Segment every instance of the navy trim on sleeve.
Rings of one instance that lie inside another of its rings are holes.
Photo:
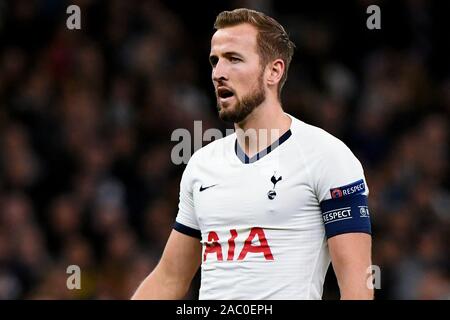
[[[325,200],[320,203],[322,211],[322,217],[324,222],[327,239],[340,234],[356,232],[361,232],[371,234],[371,227],[370,216],[368,206],[368,200],[366,195],[357,194],[346,197],[326,200]]]
[[[177,222],[175,222],[173,226],[173,229],[177,230],[177,231],[186,235],[200,239],[201,239],[201,234],[200,230],[197,230],[184,225]]]

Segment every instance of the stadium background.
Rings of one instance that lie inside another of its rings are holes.
[[[370,201],[374,235],[373,260],[381,269],[381,289],[376,292],[377,299],[450,299],[450,235],[449,144],[450,86],[447,11],[436,2],[419,0],[403,1],[307,1],[313,4],[294,5],[277,1],[211,1],[199,3],[184,1],[114,1],[0,0],[0,299],[127,299],[158,261],[177,211],[179,181],[184,167],[172,165],[170,136],[175,128],[193,129],[193,120],[203,120],[203,128],[227,128],[217,119],[208,56],[214,18],[221,10],[242,7],[259,9],[277,18],[286,28],[297,47],[283,96],[284,109],[298,118],[325,129],[345,141],[363,163],[371,192]],[[80,265],[82,273],[82,290],[66,289],[66,267],[73,264]],[[372,3],[381,7],[382,30],[368,30],[366,9]],[[81,30],[68,30],[66,9],[71,3],[81,6]],[[323,298],[338,299],[338,289],[330,267]],[[195,298],[199,276],[186,298]]]

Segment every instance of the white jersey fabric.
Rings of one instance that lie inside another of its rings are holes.
[[[198,232],[203,246],[199,299],[321,299],[324,280],[330,261],[320,202],[331,198],[330,190],[363,179],[365,184],[363,169],[358,160],[344,143],[321,129],[305,123],[289,115],[292,121],[290,129],[279,144],[264,156],[250,163],[244,163],[236,153],[236,133],[213,142],[194,153],[183,174],[180,186],[179,212],[176,218],[177,231],[189,230]],[[368,187],[363,194],[368,195]]]

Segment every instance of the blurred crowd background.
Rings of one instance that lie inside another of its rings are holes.
[[[343,140],[363,163],[370,190],[370,206],[373,228],[373,263],[381,267],[381,289],[376,292],[377,299],[450,299],[450,193],[449,160],[450,72],[448,43],[449,25],[441,1],[310,1],[309,5],[277,1],[211,1],[205,2],[114,0],[108,1],[0,0],[0,299],[128,299],[159,259],[177,213],[179,183],[184,166],[171,163],[171,134],[175,128],[193,129],[193,120],[202,120],[203,128],[230,128],[217,118],[208,54],[215,17],[220,11],[243,7],[261,10],[277,19],[284,25],[297,47],[282,98],[285,111],[309,123],[323,128]],[[366,7],[375,3],[381,7],[381,30],[368,30]],[[81,7],[81,30],[68,30],[66,9],[72,3]],[[67,290],[68,265],[79,265],[82,272],[81,290]],[[331,266],[324,291],[324,299],[339,299],[339,292]],[[196,299],[199,282],[198,274],[186,299]]]

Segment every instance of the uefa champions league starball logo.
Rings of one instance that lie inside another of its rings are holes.
[[[332,197],[333,199],[335,198],[339,198],[343,196],[343,195],[342,191],[338,188],[334,189],[331,192]]]

